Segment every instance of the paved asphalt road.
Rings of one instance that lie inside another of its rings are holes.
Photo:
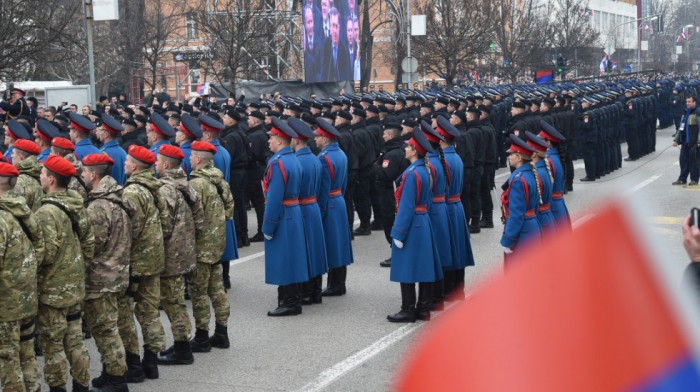
[[[381,391],[390,390],[395,373],[413,342],[421,338],[420,331],[431,322],[419,322],[407,325],[388,323],[385,316],[400,309],[400,293],[398,284],[389,281],[389,269],[381,268],[378,263],[390,254],[382,232],[375,232],[369,237],[357,237],[353,244],[355,263],[348,268],[347,296],[324,299],[323,305],[304,306],[302,316],[270,319],[265,313],[276,306],[276,287],[264,284],[264,256],[262,243],[241,249],[241,258],[231,264],[232,289],[227,293],[232,307],[228,330],[232,346],[227,350],[214,349],[209,354],[196,354],[194,365],[171,367],[160,366],[160,379],[130,385],[131,391]],[[668,262],[680,267],[685,266],[687,258],[682,247],[680,223],[692,206],[699,206],[700,187],[684,188],[669,185],[678,177],[679,167],[677,161],[679,149],[671,147],[672,128],[668,128],[657,132],[657,151],[635,162],[624,162],[621,169],[593,183],[582,183],[578,180],[584,176],[582,160],[575,161],[576,175],[574,191],[564,196],[576,227],[596,212],[598,205],[614,197],[637,198],[646,206],[641,218],[659,241]],[[498,242],[503,226],[498,223],[495,229],[485,230],[470,237],[477,265],[467,270],[466,283],[467,291],[472,291],[477,282],[486,275],[502,273],[502,249]],[[93,376],[98,375],[101,368],[94,340],[89,340]],[[507,177],[508,169],[500,169],[496,181],[499,186]],[[162,312],[169,346],[172,342],[166,317]],[[256,220],[251,212],[249,218],[252,234]],[[623,156],[627,147],[623,143]]]

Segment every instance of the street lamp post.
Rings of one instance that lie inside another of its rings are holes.
[[[618,27],[628,24],[633,23],[639,22],[647,20],[652,21],[658,19],[659,17],[657,14],[652,16],[644,17],[621,23],[614,26],[610,29],[605,42],[604,50],[607,52],[608,44],[613,33]],[[641,44],[638,39],[637,57],[638,71],[641,71],[641,60],[640,56],[641,50]]]

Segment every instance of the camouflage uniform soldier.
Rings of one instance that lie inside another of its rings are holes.
[[[40,207],[40,203],[43,193],[39,180],[42,166],[37,163],[36,155],[41,151],[34,142],[20,138],[15,144],[12,155],[14,165],[20,174],[11,193],[16,196],[24,197],[29,208],[34,212]],[[25,383],[29,391],[39,391],[41,386],[41,373],[35,357],[36,331],[35,324],[36,316],[22,320],[21,337],[22,335],[20,354]]]
[[[0,384],[5,392],[24,391],[38,391],[40,387],[40,377],[30,382],[22,377],[25,367],[38,376],[39,369],[34,356],[33,337],[33,324],[29,335],[21,335],[21,323],[25,320],[33,320],[37,312],[37,285],[36,280],[37,262],[43,259],[44,249],[43,237],[37,221],[23,198],[9,195],[16,183],[19,172],[10,164],[0,162],[0,256],[0,295],[3,299],[0,303]],[[32,343],[23,364],[20,351],[20,342],[23,337],[26,341],[28,336]]]
[[[205,231],[196,236],[197,263],[195,269],[188,276],[190,292],[196,329],[195,337],[190,343],[193,352],[209,352],[212,346],[227,349],[230,345],[227,333],[227,322],[230,312],[230,306],[223,286],[222,267],[219,261],[225,249],[225,222],[232,218],[234,203],[228,185],[224,182],[222,172],[213,166],[213,158],[217,148],[209,143],[196,141],[192,145],[192,152],[190,158],[192,168],[190,184],[201,197],[204,210],[204,223]],[[210,340],[208,333],[210,316],[210,306],[207,296],[211,299],[216,321],[215,332]]]
[[[95,240],[88,217],[80,197],[76,192],[67,190],[67,185],[76,171],[71,163],[60,157],[52,155],[46,159],[40,178],[42,188],[46,193],[36,214],[37,219],[43,231],[46,250],[44,260],[39,264],[38,273],[39,308],[37,325],[39,333],[39,342],[45,355],[44,378],[53,391],[64,391],[67,380],[66,358],[70,364],[70,371],[73,378],[72,391],[88,391],[90,358],[84,344],[81,326],[81,303],[85,295],[85,274],[84,265],[92,261]]]
[[[110,175],[114,161],[106,154],[88,154],[83,160],[82,179],[89,191],[89,205],[87,209],[95,239],[95,253],[91,262],[86,264],[86,293],[84,311],[87,323],[93,333],[103,364],[103,371],[100,377],[93,379],[93,386],[104,392],[111,391],[128,391],[125,374],[127,369],[125,351],[118,329],[118,298],[123,295],[128,285],[129,275],[129,261],[132,235],[131,222],[126,209],[122,203],[122,188]]]
[[[41,173],[42,167],[37,161],[37,156],[40,152],[39,147],[33,142],[28,140],[20,139],[14,145],[12,162],[21,175],[17,178],[17,183],[13,191],[15,195],[22,196],[26,199],[28,205],[32,211],[36,211],[41,205],[41,198],[43,195],[42,188],[39,182],[39,177]]]
[[[161,219],[162,214],[168,214],[163,198],[158,195],[161,184],[156,178],[152,165],[156,162],[153,153],[141,146],[132,145],[129,149],[125,165],[125,171],[128,177],[123,193],[123,201],[132,219],[132,242],[130,256],[130,280],[131,287],[126,291],[132,295],[121,297],[119,301],[119,329],[126,352],[128,369],[127,374],[127,382],[141,382],[146,377],[153,379],[158,378],[157,353],[165,347],[164,331],[160,321],[158,307],[160,300],[160,274],[164,269],[164,255]],[[141,327],[144,341],[144,360],[139,362],[138,347],[138,337],[134,321],[134,313]]]
[[[165,254],[165,269],[161,276],[161,303],[171,323],[174,345],[161,353],[158,359],[159,364],[191,364],[194,360],[190,346],[191,325],[184,298],[185,288],[185,274],[193,270],[196,264],[195,235],[204,231],[204,214],[200,197],[189,184],[185,173],[181,166],[184,154],[178,147],[170,145],[161,145],[157,157],[156,170],[162,184],[161,193],[168,209],[168,217],[162,220]]]

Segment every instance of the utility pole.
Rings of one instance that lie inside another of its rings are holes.
[[[84,7],[84,15],[86,23],[86,27],[88,48],[89,75],[90,83],[90,100],[93,110],[96,110],[96,101],[95,72],[94,63],[93,40],[93,30],[94,22],[93,15],[92,0],[85,0]]]

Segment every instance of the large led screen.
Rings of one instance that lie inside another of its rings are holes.
[[[304,53],[305,77],[306,82],[334,82],[360,79],[359,32],[359,21],[356,0],[305,0],[302,10]]]

